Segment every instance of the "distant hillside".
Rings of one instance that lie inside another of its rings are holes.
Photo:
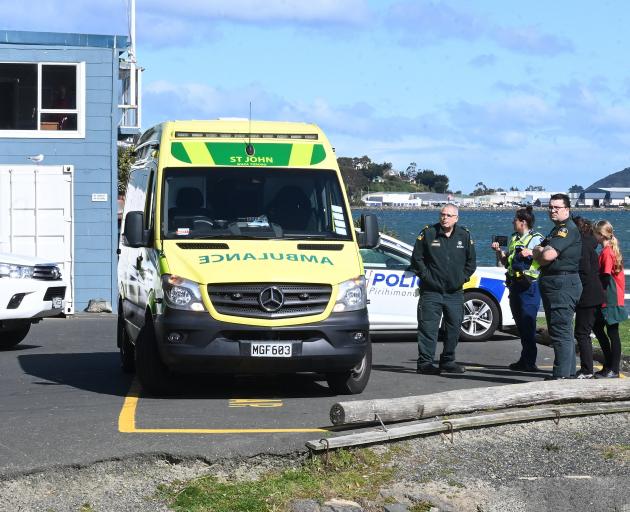
[[[629,167],[622,170],[609,175],[595,182],[586,189],[588,190],[598,188],[623,187],[630,187],[630,167]]]

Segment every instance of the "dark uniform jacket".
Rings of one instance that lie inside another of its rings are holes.
[[[583,286],[583,290],[577,305],[577,307],[589,307],[601,305],[605,302],[605,294],[600,280],[599,271],[598,254],[594,251],[597,246],[597,242],[593,235],[586,234],[582,236],[582,249],[579,270],[580,278]]]
[[[544,246],[548,245],[554,248],[558,254],[557,258],[547,265],[541,267],[541,272],[543,276],[566,272],[577,273],[579,268],[579,263],[581,256],[581,247],[582,245],[580,232],[571,218],[555,226],[541,245]]]
[[[417,237],[411,259],[411,270],[419,276],[421,289],[449,293],[461,290],[464,283],[469,280],[476,268],[476,255],[474,243],[468,230],[455,224],[450,237],[446,237],[440,224],[438,223],[431,226],[426,226]]]

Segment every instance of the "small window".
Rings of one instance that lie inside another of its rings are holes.
[[[83,64],[23,63],[0,63],[0,137],[82,137],[84,130],[84,117]]]

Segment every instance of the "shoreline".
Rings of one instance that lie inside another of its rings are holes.
[[[384,206],[380,207],[370,206],[358,206],[350,206],[351,210],[392,211],[439,211],[443,205],[437,206],[404,207]],[[620,207],[593,207],[581,206],[579,207],[571,207],[571,212],[580,211],[593,212],[597,211],[606,212],[610,211],[615,212],[621,212],[625,211],[630,212],[630,208]],[[513,206],[503,206],[481,207],[477,206],[473,207],[462,205],[457,209],[468,211],[513,211],[521,207]],[[535,212],[547,212],[547,207],[532,207]]]

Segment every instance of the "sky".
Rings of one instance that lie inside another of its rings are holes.
[[[368,156],[377,163],[391,162],[394,169],[404,171],[411,162],[449,177],[451,191],[471,192],[480,181],[492,189],[541,185],[550,191],[562,191],[575,184],[586,187],[607,175],[630,166],[630,11],[625,0],[532,0],[525,2],[450,0],[136,0],[137,58],[143,68],[143,129],[165,120],[248,116],[251,101],[253,119],[315,122],[324,130],[340,157]],[[0,0],[0,29],[129,35],[128,0]]]

